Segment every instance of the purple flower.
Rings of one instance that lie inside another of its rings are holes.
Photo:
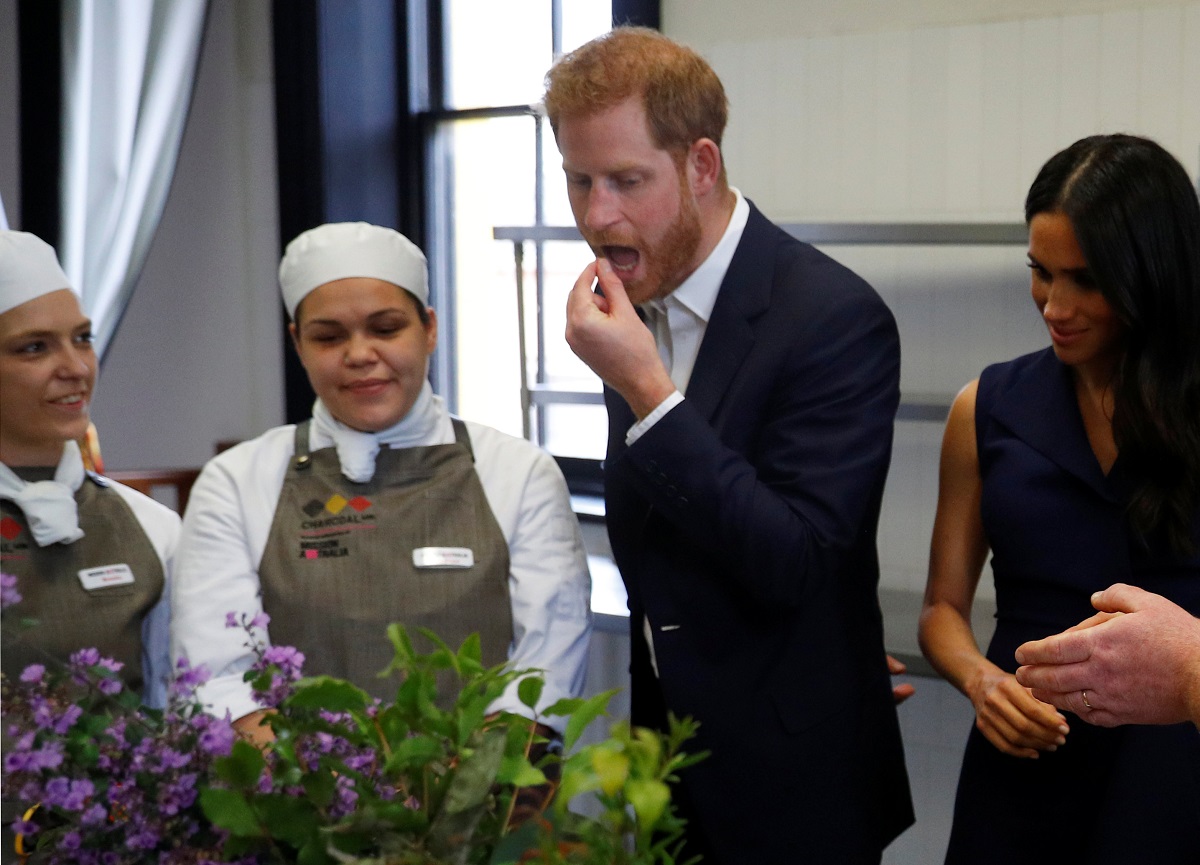
[[[163,747],[159,755],[159,764],[162,770],[167,771],[182,768],[191,762],[191,755],[182,753],[174,749],[167,747]]]
[[[124,663],[110,658],[102,657],[95,663],[101,668],[117,674],[124,666]]]
[[[268,664],[273,664],[280,667],[281,671],[288,672],[294,669],[298,672],[305,660],[304,654],[292,646],[281,645],[267,647],[263,655],[263,660]]]
[[[31,700],[32,714],[32,720],[38,730],[46,730],[52,728],[56,720],[55,714],[53,708],[45,699],[36,696]]]
[[[4,771],[8,774],[29,771],[36,765],[33,754],[27,751],[12,751],[4,755],[3,762]]]
[[[82,845],[82,839],[78,832],[71,831],[64,834],[59,841],[58,848],[62,850],[74,851],[79,849]]]
[[[54,725],[54,732],[61,736],[65,735],[82,715],[84,711],[77,705],[71,704],[63,713]]]
[[[69,659],[69,663],[72,668],[89,668],[99,663],[101,659],[101,657],[97,649],[89,647],[80,650],[72,654]]]
[[[36,834],[39,830],[39,826],[31,820],[19,819],[12,823],[12,830],[14,834],[25,835],[31,835]]]
[[[126,846],[132,850],[152,850],[158,845],[159,839],[159,835],[147,826],[142,826],[137,830],[128,834],[126,838]]]
[[[173,690],[179,693],[190,695],[198,686],[203,684],[211,678],[211,673],[205,665],[200,665],[196,667],[192,667],[188,658],[180,657],[176,664],[176,672],[172,684]]]
[[[226,723],[218,721],[208,724],[198,738],[198,744],[201,750],[215,756],[224,756],[230,753],[235,737],[234,729]]]
[[[85,827],[103,826],[108,816],[106,809],[101,804],[96,803],[84,811],[80,818],[81,825]]]
[[[270,617],[264,610],[255,615],[250,621],[249,626],[252,628],[260,628],[265,629],[270,623]]]
[[[97,686],[101,693],[110,696],[118,694],[123,688],[123,684],[119,679],[104,677],[97,682]]]
[[[270,683],[266,691],[255,691],[256,698],[269,706],[279,706],[291,693],[291,684],[301,678],[305,656],[293,646],[271,646],[265,648],[252,668],[258,672],[272,671]]]
[[[77,779],[71,781],[70,791],[63,805],[67,810],[82,811],[95,792],[94,784],[89,779]]]
[[[361,772],[365,772],[371,769],[375,762],[375,754],[372,750],[367,750],[358,755],[353,755],[346,757],[344,761],[348,769]]]
[[[62,777],[53,777],[45,784],[45,803],[52,806],[65,807],[64,804],[70,792],[71,783],[69,778]]]
[[[396,797],[397,789],[393,786],[386,784],[378,784],[375,789],[376,794],[382,801],[391,801]]]
[[[35,802],[41,799],[42,795],[42,789],[40,783],[36,781],[30,781],[23,785],[18,793],[18,800],[26,802]]]
[[[166,786],[160,793],[158,803],[160,812],[169,816],[174,816],[184,809],[190,807],[197,797],[196,788],[197,777],[195,773],[189,773],[181,776],[177,781]]]
[[[9,607],[21,602],[22,597],[16,587],[18,581],[15,575],[0,573],[0,609],[6,609]]]
[[[230,611],[226,613],[225,626],[227,628],[238,628],[242,626],[235,611]]]
[[[336,778],[334,799],[329,806],[330,817],[339,818],[353,812],[358,799],[358,794],[354,787],[354,781],[349,776],[341,775]]]
[[[30,768],[45,769],[51,769],[59,767],[63,760],[62,744],[58,742],[51,742],[46,744],[41,748],[31,753],[32,763]]]
[[[33,664],[26,667],[20,676],[20,681],[27,683],[38,683],[42,681],[45,673],[45,667],[40,664]]]

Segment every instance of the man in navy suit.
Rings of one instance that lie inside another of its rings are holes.
[[[628,591],[631,617],[633,722],[663,728],[668,712],[698,719],[701,731],[690,750],[709,749],[712,756],[683,773],[674,798],[688,820],[687,849],[710,863],[879,863],[882,849],[913,820],[895,707],[887,675],[877,588],[876,530],[898,402],[899,348],[894,318],[873,289],[853,273],[777,228],[727,183],[720,146],[727,115],[726,97],[717,75],[698,54],[648,29],[619,28],[561,59],[547,75],[546,110],[561,153],[573,215],[598,259],[584,270],[568,298],[567,341],[604,382],[610,429],[605,471],[607,520],[613,551]]]

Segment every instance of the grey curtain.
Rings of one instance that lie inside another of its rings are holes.
[[[97,351],[102,357],[132,293],[158,223],[171,182],[193,87],[208,0],[63,0],[63,137],[61,195],[62,223],[58,251],[65,272],[82,293],[84,309],[93,320]]]

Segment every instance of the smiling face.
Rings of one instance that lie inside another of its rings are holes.
[[[11,466],[54,466],[60,460],[64,443],[85,436],[89,421],[89,404],[96,380],[97,362],[92,344],[91,323],[84,315],[74,292],[64,289],[40,296],[0,314],[0,461]]]
[[[1075,367],[1093,367],[1102,373],[1112,368],[1120,354],[1124,329],[1111,305],[1095,284],[1069,218],[1060,211],[1036,214],[1030,221],[1029,265],[1032,273],[1031,294],[1048,328],[1056,356],[1065,364]]]
[[[702,261],[701,246],[702,225],[696,198],[688,180],[687,164],[653,143],[640,98],[632,97],[608,109],[585,115],[568,115],[560,118],[557,133],[571,208],[578,227],[597,256],[608,259],[634,304],[667,295],[680,285]]]
[[[358,431],[377,432],[395,425],[410,412],[426,380],[429,358],[436,346],[437,322],[432,310],[428,310],[428,325],[421,322],[418,302],[412,295],[392,283],[372,278],[353,277],[323,284],[306,296],[298,307],[296,321],[291,327],[294,344],[314,390],[335,418]]]

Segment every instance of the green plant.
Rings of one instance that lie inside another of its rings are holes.
[[[295,650],[263,649],[257,671],[247,674],[260,694],[272,694],[277,708],[266,717],[276,739],[264,752],[242,741],[215,765],[217,782],[200,793],[205,815],[229,834],[225,855],[255,857],[258,861],[304,865],[495,865],[520,862],[643,865],[674,862],[683,825],[670,806],[669,782],[679,770],[700,758],[679,751],[696,727],[691,721],[673,721],[668,736],[618,723],[607,740],[575,749],[583,729],[603,713],[612,692],[580,700],[562,700],[545,710],[545,716],[565,718],[564,759],[538,734],[534,710],[544,684],[535,671],[483,666],[477,636],[454,651],[429,631],[421,632],[435,648],[419,653],[405,629],[395,624],[388,631],[395,657],[385,674],[401,677],[394,702],[380,703],[351,683],[325,676],[300,678]],[[511,714],[489,715],[488,706],[513,682],[534,720]],[[572,798],[594,794],[602,809],[599,818],[585,818],[568,809]],[[534,796],[535,808],[518,808],[518,798],[539,790],[557,796]],[[457,683],[455,698],[438,700],[439,683]]]
[[[238,739],[229,721],[204,714],[194,695],[208,671],[179,662],[166,711],[149,709],[121,685],[120,666],[90,647],[74,653],[66,664],[33,664],[15,681],[1,675],[5,733],[3,793],[24,815],[12,824],[32,865],[207,865],[219,861],[253,865],[507,865],[675,865],[683,825],[671,808],[669,784],[677,772],[700,758],[680,751],[696,724],[672,719],[667,736],[618,722],[603,742],[579,746],[580,736],[604,711],[613,692],[557,703],[536,714],[544,683],[536,671],[483,666],[477,635],[454,651],[429,631],[421,632],[434,649],[420,654],[402,626],[388,628],[395,655],[385,674],[399,679],[394,702],[382,703],[347,681],[326,676],[302,677],[303,655],[291,647],[255,644],[253,634],[268,622],[264,613],[249,621],[229,614],[226,625],[246,630],[259,659],[247,676],[261,700],[275,708],[267,718],[276,740],[262,750]],[[531,717],[488,713],[492,702],[513,682]],[[0,574],[0,608],[21,602],[14,577]],[[550,746],[538,721],[560,718],[562,751]],[[600,815],[591,819],[570,811],[570,803],[592,795]]]

